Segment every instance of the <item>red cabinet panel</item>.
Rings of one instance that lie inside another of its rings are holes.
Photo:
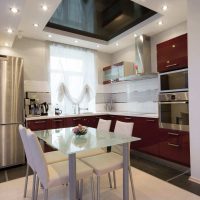
[[[41,130],[50,129],[52,128],[51,124],[51,120],[49,119],[43,119],[39,120],[33,120],[27,121],[27,127],[31,129],[33,131]]]
[[[178,69],[184,68],[188,66],[188,56],[187,40],[187,34],[185,34],[164,42],[157,45],[157,68],[158,72],[163,72]]]
[[[188,132],[176,131],[164,129],[160,129],[160,156],[166,159],[185,165],[190,165],[190,158],[189,139],[189,134]]]
[[[54,118],[56,119],[51,119],[52,127],[52,129],[63,128],[65,127],[65,119],[63,118]]]

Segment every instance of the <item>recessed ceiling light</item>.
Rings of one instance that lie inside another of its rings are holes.
[[[10,34],[14,33],[12,32],[14,31],[10,28],[8,28],[7,32]]]
[[[143,39],[144,39],[142,34],[141,36],[140,34],[140,39],[143,43]]]
[[[40,25],[36,23],[33,24],[34,27],[38,27]]]
[[[8,47],[9,46],[7,42],[5,42],[5,46]]]
[[[164,10],[162,11],[166,11],[168,9],[167,5],[163,5],[162,9]]]
[[[116,46],[119,46],[118,42],[116,42]]]
[[[159,26],[163,25],[163,23],[164,22],[160,21],[158,23]]]
[[[78,40],[73,41],[76,43],[78,43]]]
[[[137,34],[134,34],[134,37],[137,37]]]
[[[97,44],[97,48],[99,48],[101,46]]]
[[[52,35],[50,34],[47,36],[50,38],[52,38]]]
[[[45,5],[42,5],[42,7],[43,11],[47,11],[48,9],[47,5],[43,4]]]
[[[16,7],[12,7],[10,8],[11,12],[15,14],[19,12],[19,11]]]

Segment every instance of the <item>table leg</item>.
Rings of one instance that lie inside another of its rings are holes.
[[[74,152],[73,154],[69,154],[69,160],[68,158],[69,162],[69,200],[76,200],[76,155]]]
[[[129,200],[129,178],[128,174],[129,158],[129,143],[124,143],[123,146],[123,200]]]

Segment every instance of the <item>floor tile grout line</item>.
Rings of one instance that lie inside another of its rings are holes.
[[[189,169],[184,172],[173,177],[165,181],[169,182],[187,173],[190,172],[190,169]]]

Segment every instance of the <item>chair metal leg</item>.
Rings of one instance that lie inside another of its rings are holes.
[[[38,196],[39,182],[39,177],[37,175],[36,177],[35,190],[35,199],[33,200],[37,200]]]
[[[25,180],[24,193],[23,197],[26,198],[27,190],[28,180],[29,170],[29,166],[27,163],[26,173]]]
[[[115,171],[113,171],[113,175],[114,185],[114,189],[116,189],[116,175]]]
[[[80,192],[79,199],[82,200],[83,192],[83,179],[81,179],[80,182]]]
[[[110,188],[112,188],[112,184],[111,175],[109,171],[108,176],[109,180]]]
[[[100,176],[97,176],[97,200],[100,200]]]
[[[131,185],[132,192],[133,198],[133,200],[137,200],[136,199],[135,193],[133,180],[131,168],[129,165],[129,173]]]
[[[91,184],[91,188],[92,196],[92,200],[95,200],[95,194],[94,187],[94,183],[93,176],[91,176],[90,180]]]
[[[36,172],[34,172],[33,177],[32,191],[32,200],[34,200],[35,196],[35,186],[36,176]]]
[[[44,200],[48,200],[48,189],[44,189]]]

